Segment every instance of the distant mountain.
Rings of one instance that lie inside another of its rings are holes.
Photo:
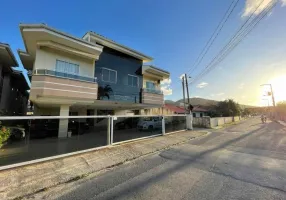
[[[171,100],[165,100],[165,102],[164,100],[165,104],[176,104],[176,102]]]
[[[219,101],[207,99],[201,98],[190,98],[190,103],[194,106],[211,107],[215,106],[217,105]],[[165,100],[165,104],[174,104],[179,106],[181,102],[182,103],[183,103],[183,99],[181,99],[177,101],[167,100]],[[256,106],[244,105],[240,104],[241,108],[252,108]],[[187,103],[187,98],[186,101]]]
[[[200,105],[201,106],[213,106],[217,105],[219,101],[206,99],[202,98],[190,98],[190,104],[192,104],[194,106]],[[179,104],[184,102],[182,98],[181,100],[176,101],[176,104]],[[187,103],[187,98],[186,101]]]

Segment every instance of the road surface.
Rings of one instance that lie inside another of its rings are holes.
[[[97,175],[87,177],[81,180],[59,186],[33,196],[28,198],[35,199],[58,199],[62,200],[73,199],[120,199],[124,200],[129,199],[160,199],[164,200],[173,199],[195,199],[199,200],[222,199],[263,199],[267,200],[276,199],[286,199],[286,128],[275,122],[268,122],[262,125],[259,118],[252,118],[236,125],[223,129],[215,131],[205,137],[190,141],[186,143],[161,152],[156,154],[144,157]]]

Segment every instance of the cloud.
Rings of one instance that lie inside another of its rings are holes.
[[[226,93],[221,93],[223,92],[219,93],[209,95],[212,97],[225,95],[224,94]]]
[[[161,90],[163,93],[163,94],[167,96],[168,95],[172,95],[171,82],[172,82],[171,79],[163,79],[165,80],[161,81]]]
[[[242,99],[245,99],[247,97],[245,96],[241,96]]]
[[[276,0],[246,0],[245,3],[244,9],[241,17],[246,17],[250,16],[254,12],[255,15],[257,15],[261,13],[267,6],[267,5],[272,2],[273,4]],[[277,0],[280,1],[281,2],[281,6],[286,6],[286,0]]]
[[[178,77],[182,80],[183,77],[185,77],[185,74],[183,74]]]
[[[172,81],[170,80],[172,79],[163,79],[165,80],[161,81],[161,85],[165,85],[166,84],[170,85]]]
[[[238,87],[238,89],[243,89],[245,84],[243,83],[241,83]]]
[[[195,87],[199,88],[203,88],[209,85],[207,84],[209,83],[203,82],[200,83]]]

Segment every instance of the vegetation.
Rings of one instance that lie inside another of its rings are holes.
[[[0,128],[0,148],[3,144],[3,143],[7,141],[10,135],[10,129],[7,128],[3,126]]]
[[[219,102],[216,107],[214,112],[211,113],[212,115],[222,117],[236,116],[241,115],[242,112],[240,107],[238,103],[231,99],[227,99],[229,100],[221,101]]]
[[[277,110],[278,112],[286,114],[286,101],[280,101],[282,102],[278,102],[277,105]]]
[[[101,100],[105,98],[106,96],[109,100],[110,99],[110,95],[113,91],[111,87],[109,86],[111,85],[105,85],[104,87],[100,86],[98,88],[98,100]]]

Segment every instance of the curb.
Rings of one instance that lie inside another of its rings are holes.
[[[104,170],[112,168],[133,160],[171,148],[171,147],[185,143],[191,140],[209,135],[209,132],[205,131],[185,131],[167,135],[165,136],[124,143],[124,144],[114,146],[100,149],[95,151],[76,156],[63,158],[42,163],[25,166],[0,172],[0,199],[21,199],[57,186],[70,182],[79,180],[89,175],[96,173],[104,172]]]

